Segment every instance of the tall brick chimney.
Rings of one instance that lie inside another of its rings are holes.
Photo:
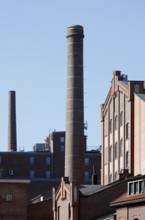
[[[17,151],[17,142],[16,125],[16,106],[15,91],[9,91],[8,98],[8,150],[11,151]]]
[[[66,129],[65,152],[65,176],[68,177],[70,182],[79,183],[84,183],[84,103],[83,80],[83,37],[84,39],[83,27],[79,25],[75,25],[73,26],[69,26],[67,30],[67,88],[66,111]]]

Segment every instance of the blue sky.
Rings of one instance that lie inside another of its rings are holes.
[[[143,0],[121,0],[92,0],[88,1],[80,0],[75,0],[71,1],[65,0],[58,1],[38,0],[4,0],[0,0],[0,150],[7,150],[8,136],[8,90],[16,90],[17,114],[17,135],[18,149],[25,147],[25,150],[31,150],[35,143],[43,142],[50,130],[60,131],[65,130],[65,112],[66,90],[66,60],[67,55],[66,32],[67,26],[74,24],[83,25],[85,34],[84,45],[84,60],[85,112],[85,119],[88,123],[88,146],[97,146],[101,144],[100,105],[104,102],[109,90],[113,70],[121,70],[123,74],[127,74],[130,80],[145,80],[145,1]]]

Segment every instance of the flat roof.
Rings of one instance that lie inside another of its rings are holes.
[[[30,180],[28,179],[0,179],[0,183],[26,183],[26,184],[30,183]]]

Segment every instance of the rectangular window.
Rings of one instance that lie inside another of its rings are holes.
[[[118,148],[117,150],[118,146],[118,145],[119,144],[115,143],[114,156],[116,160],[117,157]]]
[[[60,151],[63,152],[64,152],[64,145],[61,145],[60,147]]]
[[[64,143],[64,137],[60,137],[60,142],[63,143]]]
[[[50,171],[46,171],[46,178],[50,179]]]
[[[57,219],[60,220],[60,206],[58,206],[57,211]]]
[[[125,135],[126,133],[126,139],[130,138],[129,137],[129,123],[127,123],[126,126]]]
[[[144,192],[144,181],[142,178],[141,180],[133,181],[128,183],[128,194],[131,195],[142,193]]]
[[[51,160],[50,157],[46,157],[46,165],[50,165],[51,164]]]
[[[144,191],[144,181],[142,180],[140,181],[139,182],[139,193],[143,193]]]
[[[68,219],[72,218],[71,217],[71,208],[69,203],[68,208]]]
[[[12,194],[6,194],[5,198],[7,202],[13,201],[13,197]]]
[[[134,182],[134,194],[138,194],[139,192],[139,182],[137,181],[138,182]]]
[[[134,192],[134,186],[133,182],[132,182],[128,184],[129,190],[129,195],[132,195]]]
[[[112,118],[109,122],[109,132],[112,133]]]
[[[129,166],[129,152],[127,150],[126,155],[126,168],[130,167]]]
[[[89,179],[89,171],[85,171],[85,179]]]
[[[85,158],[85,165],[88,166],[89,164],[89,158]]]
[[[114,123],[115,131],[118,127],[118,118],[116,114]]]
[[[119,123],[121,127],[123,123],[123,112],[121,110],[119,118]]]
[[[123,154],[123,140],[121,138],[120,143],[119,149],[120,155],[121,157]]]
[[[34,157],[30,157],[29,159],[30,163],[30,165],[34,165]]]
[[[9,171],[9,175],[12,176],[14,175],[14,172],[11,168]]]
[[[30,178],[34,178],[34,171],[32,170],[30,170]]]
[[[109,149],[109,161],[112,161],[112,152],[113,154],[112,150],[112,146],[110,146]]]

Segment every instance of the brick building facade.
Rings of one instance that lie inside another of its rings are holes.
[[[63,175],[64,177],[64,164],[65,142],[65,132],[59,131],[58,132],[54,131],[47,138],[47,150],[43,151],[20,152],[16,151],[6,152],[0,152],[0,174],[1,178],[22,179],[26,178],[31,180],[32,182],[37,180],[48,181],[54,181],[58,180],[58,183]],[[93,171],[93,166],[97,167],[96,168],[96,173],[98,177],[98,182],[100,182],[101,155],[99,150],[85,151],[86,147],[86,141],[84,141],[85,145],[84,147],[85,161],[85,172],[86,176],[85,181],[87,182],[91,182],[92,175]],[[85,135],[84,138],[86,140]]]
[[[28,180],[17,180],[1,179],[0,182],[0,207],[1,205],[0,212],[0,219],[3,220],[7,219],[16,220],[27,220],[27,198],[28,184],[31,182]]]
[[[134,132],[134,108],[135,110],[134,103],[134,94],[139,94],[137,93],[145,94],[144,81],[129,81],[126,75],[122,75],[120,71],[114,71],[111,83],[111,87],[104,103],[101,108],[102,133],[102,154],[101,159],[102,157],[101,172],[101,184],[107,184],[116,180],[119,178],[119,174],[123,169],[128,169],[131,174],[134,175]]]
[[[116,220],[144,220],[145,216],[145,193],[144,186],[145,176],[139,175],[128,180],[128,184],[127,191],[114,201],[111,203],[111,207],[115,207],[116,209]]]
[[[143,94],[137,93],[139,94],[135,94],[134,99],[134,136],[134,175],[142,174],[143,176],[145,173],[145,136],[145,94]]]
[[[50,192],[50,199],[52,194],[52,187],[59,186],[61,178],[64,174],[64,163],[65,141],[65,132],[57,132],[55,131],[48,135],[47,140],[47,150],[42,151],[38,151],[26,152],[10,151],[12,152],[0,152],[0,173],[1,179],[7,179],[11,180],[20,179],[30,179],[30,183],[28,189],[28,200],[30,204],[31,199],[43,193]],[[101,153],[97,150],[95,151],[85,151],[85,183],[91,183],[92,181],[93,167],[95,166],[96,170],[97,180],[100,184],[100,176],[101,158]],[[85,144],[84,150],[87,148]]]

